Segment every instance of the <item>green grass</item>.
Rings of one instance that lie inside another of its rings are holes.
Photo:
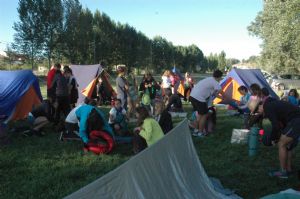
[[[24,138],[16,133],[11,134],[12,142],[10,146],[0,149],[0,198],[61,198],[77,190],[81,187],[97,179],[126,161],[132,156],[131,145],[123,145],[117,146],[111,154],[98,156],[91,154],[83,154],[82,150],[82,144],[79,142],[62,142],[58,141],[58,133],[53,131],[54,127],[49,126],[45,137],[32,137]],[[268,169],[277,168],[278,163],[277,158],[277,148],[260,146],[259,151],[257,156],[253,158],[248,157],[247,152],[247,145],[242,145],[230,144],[232,128],[239,128],[243,121],[237,117],[228,117],[223,109],[218,112],[218,125],[215,133],[205,138],[194,138],[194,143],[200,159],[208,175],[219,178],[225,187],[236,190],[239,195],[245,198],[256,198],[298,185],[300,181],[294,176],[286,180],[273,178],[268,177],[267,173]],[[185,105],[185,109],[190,112],[191,108],[190,105]],[[300,165],[299,157],[294,163],[294,165]],[[175,122],[180,122],[177,118]],[[296,152],[299,153],[299,147]]]
[[[0,198],[18,199],[19,198],[50,199],[61,198],[73,192],[104,175],[108,172],[114,169],[129,159],[132,155],[131,145],[120,145],[115,148],[111,154],[98,156],[91,154],[84,154],[82,151],[82,144],[79,142],[61,142],[58,140],[59,134],[54,130],[54,126],[48,126],[45,137],[36,137],[36,136],[25,138],[18,133],[11,133],[12,144],[6,147],[0,148]],[[260,146],[257,157],[252,158],[248,157],[248,150],[247,145],[230,144],[231,133],[233,128],[240,128],[242,125],[242,119],[237,117],[228,116],[224,109],[218,110],[217,128],[214,134],[204,138],[193,138],[195,146],[200,160],[209,176],[219,178],[225,187],[236,190],[237,194],[245,198],[258,198],[265,195],[278,192],[291,187],[294,188],[300,184],[295,175],[287,180],[272,178],[268,177],[267,172],[269,169],[278,168],[277,151],[277,147],[268,147]],[[41,84],[43,96],[46,94],[45,83],[44,80]],[[294,164],[299,169],[300,161],[299,157],[296,157]],[[191,113],[191,106],[186,104],[183,106],[187,112]],[[22,121],[11,125],[14,126],[23,126]],[[181,119],[175,118],[173,123],[178,123]],[[300,153],[300,147],[297,147],[296,153]],[[108,106],[103,111],[108,112]]]

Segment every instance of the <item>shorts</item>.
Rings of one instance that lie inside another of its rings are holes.
[[[201,102],[192,97],[190,97],[190,101],[193,107],[194,111],[195,111],[199,112],[197,113],[203,115],[208,113],[208,107],[206,102]]]
[[[286,135],[288,137],[293,138],[293,141],[290,143],[289,143],[287,147],[288,151],[289,151],[296,147],[298,143],[298,140],[300,136],[300,118],[295,118],[288,122],[287,126],[283,129],[282,134],[282,135]]]

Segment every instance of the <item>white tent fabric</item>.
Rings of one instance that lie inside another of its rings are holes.
[[[88,86],[91,81],[101,73],[103,69],[102,68],[99,64],[95,64],[97,65],[71,65],[70,67],[72,70],[73,74],[76,79],[77,83],[78,83],[79,87],[78,86],[79,97],[77,102],[79,103],[84,101],[85,97],[81,92],[84,89]]]
[[[193,144],[188,126],[188,121],[185,120],[178,125],[162,139],[150,147],[130,159],[119,167],[97,180],[66,197],[66,199],[116,199],[151,199],[155,198],[190,199],[206,198],[204,199],[231,198],[216,192],[201,164]]]

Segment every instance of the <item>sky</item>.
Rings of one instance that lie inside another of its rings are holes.
[[[101,12],[106,13],[113,20],[117,22],[126,23],[133,27],[138,31],[140,31],[150,38],[159,35],[176,45],[180,45],[187,46],[193,44],[197,45],[201,49],[206,56],[212,53],[219,53],[224,50],[227,58],[246,59],[253,55],[259,55],[261,41],[257,38],[249,35],[247,28],[255,18],[258,12],[263,9],[263,0],[80,0],[83,7],[88,8],[93,12],[97,9]],[[5,50],[7,44],[13,41],[13,36],[15,32],[12,27],[15,22],[19,21],[17,9],[18,5],[18,0],[0,0],[1,4],[0,11],[0,51]]]

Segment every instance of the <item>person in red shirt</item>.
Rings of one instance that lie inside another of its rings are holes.
[[[61,65],[58,63],[56,63],[49,71],[47,75],[47,97],[50,101],[51,103],[51,99],[53,98],[53,92],[51,91],[51,87],[56,71],[61,69]]]

